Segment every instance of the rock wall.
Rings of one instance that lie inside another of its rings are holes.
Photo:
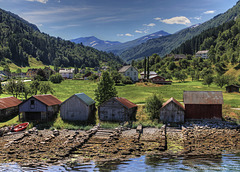
[[[201,126],[196,126],[194,127],[189,127],[185,128],[183,127],[182,131],[184,143],[184,149],[185,153],[202,154],[216,154],[220,153],[224,150],[229,151],[239,150],[240,148],[240,130],[236,128],[237,129],[221,128],[213,128]]]

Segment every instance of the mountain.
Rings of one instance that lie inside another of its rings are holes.
[[[80,44],[76,44],[62,39],[50,36],[48,34],[42,33],[39,30],[36,26],[28,22],[16,15],[6,11],[0,9],[0,61],[10,61],[20,66],[27,66],[30,64],[28,62],[29,58],[35,58],[40,61],[44,64],[47,65],[63,66],[67,67],[71,66],[82,67],[86,66],[91,67],[95,67],[99,66],[102,62],[106,62],[110,65],[118,65],[122,63],[122,60],[117,56],[112,53],[103,52],[95,49],[91,47],[87,47]]]
[[[97,38],[93,36],[89,37],[82,37],[75,39],[70,40],[70,41],[78,44],[82,43],[83,45],[88,46],[95,48],[99,50],[105,50],[110,47],[113,46],[121,44],[121,42],[115,41],[104,41]]]
[[[146,42],[137,46],[130,48],[126,50],[120,54],[120,57],[126,61],[130,61],[134,59],[137,59],[152,55],[152,54],[156,53],[162,56],[163,56],[171,52],[171,51],[179,46],[187,40],[201,33],[201,32],[210,28],[216,27],[220,25],[229,21],[233,20],[240,15],[240,2],[238,1],[235,6],[230,9],[226,12],[218,15],[206,22],[197,26],[198,27],[192,27],[184,29],[172,35],[167,36],[149,40]]]
[[[147,42],[149,40],[156,38],[158,38],[170,35],[170,34],[162,30],[157,32],[156,32],[139,38],[134,40],[130,41],[117,45],[110,47],[107,49],[106,50],[106,51],[116,53],[114,54],[119,54],[129,48],[134,47],[143,43]]]
[[[82,37],[75,39],[69,40],[71,41],[78,44],[82,43],[83,45],[93,47],[99,50],[110,52],[112,52],[116,54],[118,54],[123,51],[131,47],[133,47],[145,42],[151,39],[158,38],[164,36],[170,35],[170,34],[162,30],[145,36],[144,36],[134,40],[123,43],[116,41],[104,41],[97,38],[93,36],[89,37]]]

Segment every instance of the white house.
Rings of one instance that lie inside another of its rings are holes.
[[[128,66],[123,66],[118,72],[124,75],[124,76],[128,76],[129,77],[133,80],[131,81],[137,82],[138,80],[138,70],[134,67],[130,65]]]
[[[59,72],[60,74],[63,78],[72,79],[74,75],[74,69],[60,69]]]
[[[209,58],[208,55],[208,51],[210,50],[206,50],[202,51],[198,51],[195,56],[196,58],[200,57],[205,59]]]

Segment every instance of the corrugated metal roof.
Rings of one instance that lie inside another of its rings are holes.
[[[149,74],[150,75],[156,75],[158,74],[154,71],[150,71]],[[144,71],[140,73],[140,75],[144,75]],[[147,70],[146,73],[147,75]]]
[[[221,91],[184,91],[183,100],[184,98],[184,104],[223,104],[223,96]]]
[[[137,107],[137,105],[124,98],[120,97],[114,97],[115,99],[125,106],[129,109],[135,107]]]
[[[50,94],[46,95],[38,95],[32,96],[48,106],[58,105],[62,103],[61,101],[54,96]]]
[[[163,104],[161,108],[165,107],[165,106],[171,102],[173,102],[184,110],[185,110],[185,108],[182,104],[172,97],[168,100],[168,101]]]
[[[88,105],[93,105],[91,104],[97,103],[95,101],[85,94],[83,93],[79,93],[75,94],[76,96]]]
[[[14,97],[8,97],[4,98],[1,98],[0,101],[0,109],[4,109],[17,106],[21,103],[22,103],[22,101]]]

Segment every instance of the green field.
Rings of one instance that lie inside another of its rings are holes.
[[[118,97],[123,97],[137,104],[144,104],[147,98],[154,93],[160,94],[164,99],[165,101],[172,97],[176,99],[181,102],[183,101],[183,91],[223,91],[224,103],[233,107],[240,107],[240,93],[226,93],[225,88],[220,88],[215,85],[211,85],[210,87],[202,85],[201,81],[195,81],[193,82],[187,81],[183,83],[175,82],[171,85],[157,86],[159,85],[151,84],[145,85],[144,83],[140,84],[136,84],[121,86],[116,86],[118,93]],[[60,84],[53,84],[55,92],[55,96],[62,101],[66,100],[68,98],[72,95],[76,93],[80,93],[82,92],[86,94],[90,97],[94,99],[94,91],[97,86],[97,82],[92,81],[80,80],[66,80]]]

